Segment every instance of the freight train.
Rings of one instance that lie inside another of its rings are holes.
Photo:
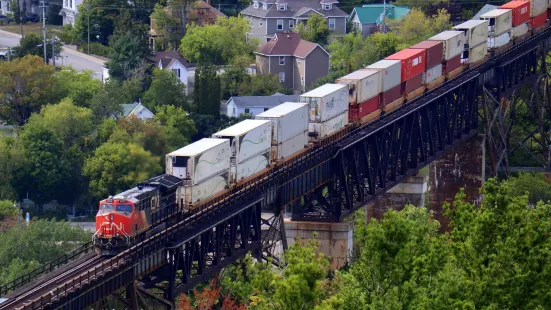
[[[268,169],[272,169],[280,163],[304,152],[350,128],[375,121],[383,114],[388,114],[426,92],[457,76],[465,70],[482,64],[491,56],[508,48],[549,27],[549,15],[551,4],[544,0],[512,1],[482,15],[479,20],[470,20],[368,66],[340,78],[333,84],[326,84],[301,95],[298,102],[287,102],[262,113],[250,120],[246,120],[216,133],[210,138],[205,138],[166,155],[166,174],[159,177],[169,180],[170,186],[161,185],[159,180],[146,182],[133,189],[101,201],[98,213],[95,238],[97,246],[106,253],[113,252],[104,249],[122,248],[131,243],[132,239],[169,218],[176,212],[183,214],[194,210],[197,205],[224,193],[229,189],[245,181],[253,180]],[[164,201],[166,210],[157,217],[149,216],[164,208],[156,203]]]

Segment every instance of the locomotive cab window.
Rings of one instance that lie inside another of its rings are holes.
[[[116,211],[119,212],[132,212],[132,205],[117,205],[116,207]]]
[[[114,207],[113,204],[103,204],[101,205],[100,206],[100,210],[103,211],[114,211]]]

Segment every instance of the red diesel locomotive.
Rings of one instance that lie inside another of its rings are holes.
[[[96,230],[93,239],[97,254],[105,255],[115,255],[132,244],[135,238],[143,232],[147,232],[146,237],[166,227],[165,220],[179,211],[176,201],[176,191],[183,181],[175,176],[163,174],[140,183],[135,187],[100,201],[99,208],[96,218]]]

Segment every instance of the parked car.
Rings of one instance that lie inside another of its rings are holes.
[[[22,17],[22,21],[25,22],[31,22],[35,23],[39,21],[40,19],[39,15],[37,14],[32,13],[28,13]]]
[[[3,24],[8,24],[12,22],[14,22],[14,20],[9,17],[4,15],[0,15],[0,25]]]

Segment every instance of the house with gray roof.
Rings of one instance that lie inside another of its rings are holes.
[[[227,115],[230,117],[237,117],[242,114],[248,114],[252,116],[255,116],[276,106],[286,102],[298,102],[299,96],[297,95],[284,95],[277,93],[271,96],[235,96],[230,98],[227,103]]]
[[[166,51],[164,52],[156,52],[153,58],[154,63],[159,69],[168,70],[172,70],[181,83],[185,84],[185,89],[186,95],[189,94],[188,83],[189,80],[188,75],[190,65],[189,65],[188,61],[181,56],[179,54],[177,51]]]
[[[272,39],[276,33],[288,31],[293,31],[295,27],[298,23],[306,23],[310,15],[314,14],[318,14],[326,18],[328,24],[329,30],[338,33],[346,33],[346,22],[348,15],[336,6],[338,0],[253,0],[252,4],[241,12],[241,15],[248,19],[251,24],[251,31],[249,36],[260,40],[260,44],[266,43]]]
[[[141,99],[140,101],[129,104],[123,104],[121,105],[122,109],[123,110],[122,115],[114,116],[116,120],[117,119],[122,118],[126,118],[130,116],[134,116],[139,119],[144,120],[153,119],[155,115],[147,108],[141,104]]]

